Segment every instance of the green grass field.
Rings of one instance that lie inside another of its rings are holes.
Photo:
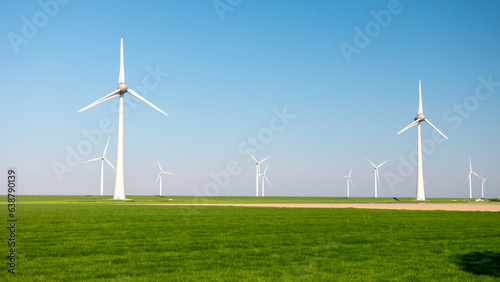
[[[500,281],[500,214],[496,212],[422,211],[389,210],[241,207],[173,206],[146,206],[139,203],[170,202],[175,203],[266,202],[287,203],[399,202],[392,198],[369,198],[229,197],[174,197],[130,196],[133,201],[122,202],[107,200],[111,197],[87,196],[17,196],[16,277],[19,281],[87,280],[117,281],[130,280],[138,281],[163,280],[245,280],[284,281],[367,280],[457,280]],[[1,255],[4,259],[0,281],[15,280],[7,271],[8,233],[1,232]],[[430,199],[430,202],[461,202],[463,199]],[[6,207],[1,215],[6,220]],[[398,199],[407,203],[413,199]]]

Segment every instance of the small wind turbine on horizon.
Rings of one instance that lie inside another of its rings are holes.
[[[352,167],[348,175],[343,177],[346,178],[347,186],[347,197],[350,197],[349,192],[350,194],[350,189],[349,184],[351,183],[354,187],[354,185],[351,179]]]
[[[247,152],[252,158],[256,163],[256,196],[258,196],[259,186],[260,167],[260,163],[261,163],[271,157],[271,155],[265,158],[260,161],[257,161],[257,160],[251,153],[247,151]]]
[[[110,138],[110,136],[109,136],[102,156],[97,158],[92,159],[82,162],[83,163],[91,162],[94,161],[101,160],[101,196],[103,196],[103,181],[104,165],[104,161],[106,161],[116,172],[116,169],[109,161],[105,156],[109,142]]]
[[[380,184],[380,180],[378,170],[379,166],[380,167],[388,161],[388,160],[385,161],[377,166],[376,166],[368,159],[367,159],[372,166],[373,166],[375,170],[374,174],[375,190],[375,198],[377,198],[377,183]]]
[[[448,140],[450,140],[440,131],[428,120],[426,118],[423,113],[422,101],[421,88],[421,82],[419,79],[419,104],[418,113],[413,122],[409,125],[397,133],[399,136],[399,134],[416,125],[417,125],[417,132],[418,130],[417,139],[418,137],[417,144],[417,191],[416,200],[425,200],[425,194],[423,176],[423,166],[421,144],[421,131],[420,124],[423,120],[440,134]]]
[[[123,95],[128,92],[128,93],[147,104],[158,111],[167,116],[167,114],[131,89],[125,84],[124,71],[123,42],[123,38],[121,38],[120,59],[119,85],[117,89],[109,94],[85,107],[77,112],[81,112],[93,107],[98,104],[112,98],[119,96],[119,114],[118,137],[117,155],[115,185],[115,187],[113,199],[118,200],[126,200],[125,193],[124,168],[124,149],[123,126],[123,113],[124,109],[123,102]]]
[[[484,183],[486,179],[486,177],[484,178],[480,177],[481,179],[481,187],[482,195],[482,199],[484,199]]]
[[[262,196],[265,196],[265,181],[263,180],[266,180],[270,186],[272,186],[269,180],[266,175],[266,174],[269,164],[267,164],[265,169],[263,173],[261,174],[262,190]]]
[[[159,196],[162,196],[162,175],[165,174],[172,175],[176,175],[170,172],[164,171],[163,172],[161,165],[159,161],[159,159],[157,159],[159,167],[160,172],[155,182],[155,185],[160,179],[160,185]]]
[[[472,184],[471,186],[472,179],[471,175],[473,174],[478,177],[482,179],[480,176],[473,171],[472,172],[471,159],[469,156],[469,171],[467,181],[469,182],[469,186],[470,198],[472,198]]]

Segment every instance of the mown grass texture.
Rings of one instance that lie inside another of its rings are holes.
[[[499,214],[490,212],[421,211],[386,210],[235,207],[167,206],[150,206],[87,201],[83,203],[69,201],[60,203],[50,203],[31,201],[31,205],[19,203],[17,213],[16,278],[20,281],[87,280],[117,281],[130,280],[263,280],[267,281],[286,280],[475,280],[500,280],[498,271],[500,248]],[[4,263],[0,280],[13,280]],[[8,255],[6,233],[2,232],[2,254]]]

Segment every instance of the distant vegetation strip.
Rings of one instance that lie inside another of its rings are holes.
[[[364,197],[268,197],[242,196],[219,196],[209,197],[187,196],[128,196],[129,201],[124,201],[112,200],[112,196],[95,196],[93,195],[83,196],[35,195],[19,195],[17,200],[19,204],[39,203],[91,203],[124,204],[150,203],[193,204],[264,204],[268,203],[277,204],[285,203],[292,204],[357,204],[373,204],[377,203],[384,204],[420,204],[424,202],[417,201],[413,198],[379,197],[380,198]],[[500,200],[496,199],[487,199],[483,202],[475,201],[475,199],[463,198],[428,198],[424,203],[470,203],[475,205],[494,204],[500,204]]]

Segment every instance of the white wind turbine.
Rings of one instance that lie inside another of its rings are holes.
[[[380,167],[388,161],[388,160],[385,161],[377,166],[376,166],[368,159],[367,159],[374,168],[375,170],[374,174],[375,188],[375,198],[377,198],[377,183],[380,184],[380,180],[378,170],[379,166]]]
[[[269,164],[267,164],[265,169],[263,173],[261,174],[262,190],[262,196],[265,196],[265,181],[263,180],[266,180],[271,187],[271,184],[269,180],[266,175],[266,174]]]
[[[110,163],[108,159],[105,158],[105,156],[109,142],[110,137],[108,137],[108,141],[107,142],[102,156],[100,157],[85,161],[82,163],[90,162],[94,161],[101,160],[101,196],[103,196],[103,181],[104,165],[104,161],[106,161],[112,168],[116,170],[116,168]]]
[[[159,167],[160,172],[155,182],[155,185],[160,179],[160,191],[159,196],[162,196],[162,175],[165,174],[171,175],[175,175],[175,174],[165,171],[163,171],[161,165],[159,161],[159,159],[157,159]]]
[[[482,199],[484,199],[484,183],[486,179],[486,177],[484,178],[480,177],[481,179],[481,187]]]
[[[470,198],[472,198],[472,184],[471,186],[472,179],[471,175],[473,174],[482,179],[479,175],[472,171],[471,160],[469,156],[469,168],[470,166],[468,177],[469,186]]]
[[[347,186],[347,197],[349,197],[349,193],[350,189],[349,184],[352,184],[354,187],[354,185],[351,179],[352,167],[348,175],[343,177],[346,178]]]
[[[123,128],[123,95],[128,92],[133,96],[147,104],[167,116],[167,114],[131,89],[129,89],[125,83],[124,74],[123,44],[123,38],[121,38],[120,61],[119,86],[116,90],[91,104],[77,111],[81,112],[109,99],[119,96],[119,115],[118,138],[116,170],[115,187],[113,199],[120,200],[125,200],[124,162],[124,156],[123,152],[124,147]]]
[[[265,158],[260,161],[257,161],[257,160],[251,153],[247,151],[247,152],[252,158],[256,163],[256,196],[258,196],[259,185],[260,167],[260,163],[261,163],[271,157],[271,155]]]
[[[425,200],[425,196],[423,176],[423,164],[422,160],[421,139],[421,133],[420,124],[423,120],[444,137],[448,140],[448,138],[440,131],[428,120],[427,120],[423,114],[422,100],[421,91],[421,81],[419,81],[419,104],[418,113],[413,122],[409,125],[397,133],[398,135],[417,124],[417,132],[418,130],[417,139],[418,137],[417,144],[417,191],[416,200]]]

